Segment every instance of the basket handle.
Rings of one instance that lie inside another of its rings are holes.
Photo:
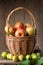
[[[28,11],[28,13],[30,16],[32,20],[32,24],[36,29],[35,19],[32,13],[27,9],[23,7],[20,7],[13,9],[9,14],[6,20],[6,25],[9,25],[9,20],[12,14],[17,11],[20,10],[25,10],[27,13]]]

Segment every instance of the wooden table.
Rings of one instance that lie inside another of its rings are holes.
[[[4,59],[0,57],[0,64],[7,65],[18,65],[22,62],[15,62],[5,59]]]
[[[18,65],[22,62],[15,62],[5,59],[1,58],[1,55],[0,58],[0,64],[9,65]],[[41,53],[42,55],[42,53],[39,47],[36,47],[34,51],[35,52],[36,51]],[[7,52],[8,52],[8,51],[7,50]]]

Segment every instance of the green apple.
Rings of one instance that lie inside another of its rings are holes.
[[[18,58],[21,62],[23,60],[24,56],[22,54],[18,56]]]
[[[38,58],[36,54],[34,53],[32,53],[31,58],[35,60],[39,59]]]
[[[26,54],[26,59],[29,60],[30,58],[30,54],[28,54],[27,56]]]
[[[1,56],[4,58],[7,58],[7,52],[2,52]]]
[[[29,35],[34,35],[35,33],[35,28],[32,26],[31,26],[27,28],[26,31]]]
[[[36,53],[36,54],[38,58],[39,60],[41,56],[41,54],[40,53]]]
[[[12,60],[13,55],[9,53],[7,55],[7,59]]]
[[[16,55],[15,54],[12,58],[13,61],[17,61],[18,60],[18,56]]]

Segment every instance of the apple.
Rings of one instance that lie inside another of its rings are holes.
[[[17,61],[18,60],[18,56],[14,54],[14,56],[12,58],[13,61]]]
[[[39,52],[37,53],[36,54],[39,60],[41,56],[41,54]]]
[[[7,55],[7,59],[12,60],[13,55],[9,53]]]
[[[33,26],[29,26],[31,27],[26,28],[26,32],[30,35],[34,35],[35,33],[35,28]]]
[[[27,54],[26,57],[27,60],[31,59],[30,58],[30,54]]]
[[[2,52],[1,56],[4,58],[7,58],[7,52]]]
[[[16,29],[20,28],[24,29],[24,27],[23,23],[19,22],[17,22],[14,27]]]
[[[14,34],[15,30],[11,25],[9,28],[9,34]]]
[[[4,29],[7,34],[8,32],[9,26],[8,28],[7,24]]]
[[[21,62],[24,58],[24,57],[21,53],[18,57],[18,58]]]
[[[25,35],[25,30],[23,29],[18,29],[17,31],[16,29],[15,36],[18,37],[24,37]]]
[[[34,53],[32,53],[31,57],[33,60],[37,60],[38,58],[36,54]]]

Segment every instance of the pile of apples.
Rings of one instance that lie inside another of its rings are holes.
[[[18,22],[17,23],[16,22],[14,26],[8,25],[5,26],[5,31],[9,36],[22,37],[26,36],[35,35],[35,27],[34,27],[28,23],[22,24],[24,23]]]
[[[21,54],[18,55],[18,54],[11,55],[13,54],[6,52],[2,52],[1,55],[2,58],[14,61],[18,61],[29,60],[34,60],[35,61],[39,59],[40,59],[41,55],[39,52],[30,54],[25,55],[25,56]],[[32,62],[33,62],[34,61],[32,61]]]

